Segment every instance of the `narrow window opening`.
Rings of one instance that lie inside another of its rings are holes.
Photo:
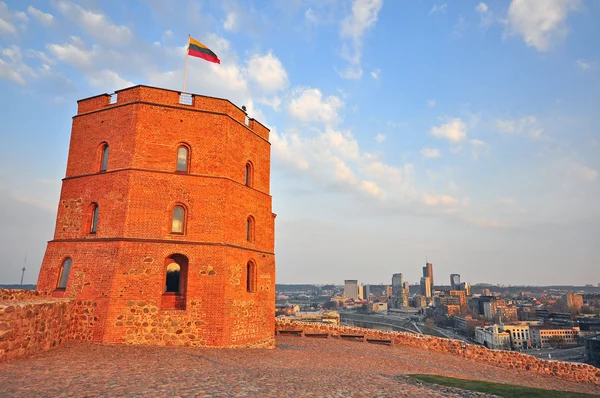
[[[185,209],[181,206],[175,206],[173,210],[172,227],[171,233],[184,234],[185,218]]]
[[[253,183],[253,169],[252,164],[248,162],[246,165],[245,170],[245,185],[251,187],[252,187]]]
[[[91,234],[95,234],[97,231],[98,220],[99,208],[97,204],[94,204],[93,206],[91,222],[90,231]]]
[[[178,149],[177,154],[177,165],[176,170],[179,172],[188,172],[188,162],[189,152],[188,148],[184,146],[180,146]]]
[[[109,103],[112,104],[116,104],[118,100],[118,93],[114,93],[110,95],[110,99]]]
[[[67,284],[69,276],[72,261],[69,257],[63,261],[63,263],[61,267],[57,289],[66,289]]]
[[[109,152],[109,148],[108,144],[104,144],[101,151],[100,171],[103,172],[107,170]]]
[[[256,290],[256,268],[255,264],[251,261],[247,263],[247,292],[255,292]]]
[[[246,236],[248,241],[251,242],[255,241],[254,240],[254,220],[252,217],[248,217],[247,222]]]

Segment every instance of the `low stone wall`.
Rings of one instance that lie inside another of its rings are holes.
[[[393,345],[400,346],[408,346],[431,351],[451,354],[488,363],[501,368],[525,370],[558,377],[577,382],[583,382],[600,385],[600,369],[586,364],[579,364],[556,361],[542,360],[530,355],[510,351],[492,350],[482,346],[467,344],[465,349],[461,348],[462,341],[421,335],[404,332],[383,331],[371,329],[343,326],[339,326],[317,323],[300,322],[288,319],[276,318],[276,331],[302,331],[302,335],[307,334],[328,334],[332,337],[340,337],[340,335],[363,335],[365,339],[390,340]]]
[[[65,343],[72,336],[74,315],[72,300],[37,296],[32,295],[25,299],[26,295],[22,295],[23,300],[8,300],[0,301],[0,362],[16,358],[25,355],[47,350]]]
[[[7,289],[0,289],[0,302],[4,301],[13,300],[28,300],[50,296],[50,293],[44,292],[38,292],[34,290]]]

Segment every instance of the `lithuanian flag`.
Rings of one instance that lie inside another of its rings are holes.
[[[220,64],[220,60],[218,58],[216,54],[203,44],[189,36],[188,55],[201,58],[210,62]]]

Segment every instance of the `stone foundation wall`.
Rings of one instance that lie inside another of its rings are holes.
[[[446,353],[480,361],[502,368],[525,370],[557,377],[578,382],[583,382],[600,385],[600,369],[586,364],[579,364],[556,361],[542,360],[530,355],[510,351],[492,350],[482,346],[467,344],[465,350],[461,346],[462,341],[402,332],[384,331],[362,328],[330,325],[319,323],[310,323],[276,318],[276,331],[302,331],[302,335],[314,333],[318,334],[327,333],[333,337],[340,337],[340,335],[363,335],[365,339],[391,340],[393,345],[402,346],[408,346],[431,351]]]
[[[191,346],[195,347],[210,346],[206,335],[210,328],[208,328],[206,314],[202,307],[200,300],[191,300],[186,311],[171,309],[167,310],[163,309],[153,300],[145,301],[128,300],[126,310],[117,316],[113,326],[116,334],[122,338],[122,342],[129,344],[143,344],[173,346]],[[247,343],[218,346],[222,348],[234,347],[274,348],[274,338],[272,334],[263,340]]]

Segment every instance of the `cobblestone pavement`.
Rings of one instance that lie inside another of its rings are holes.
[[[179,396],[220,397],[429,397],[451,396],[482,397],[487,395],[470,393],[459,390],[413,382],[400,376],[409,373],[425,373],[516,384],[553,389],[568,390],[600,394],[600,388],[586,384],[579,384],[528,372],[503,369],[454,356],[405,347],[391,347],[333,339],[318,339],[278,336],[276,349],[212,349],[177,347],[105,345],[72,341],[62,348],[0,364],[0,397],[142,396],[146,397]]]

